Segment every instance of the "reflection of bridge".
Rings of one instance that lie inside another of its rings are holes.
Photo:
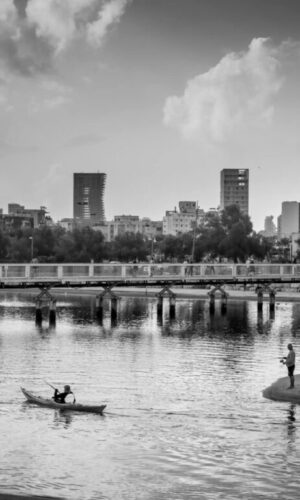
[[[12,287],[43,287],[94,286],[114,287],[121,286],[150,286],[171,285],[240,284],[300,283],[300,265],[296,264],[222,264],[171,264],[167,263],[155,264],[142,263],[132,264],[111,263],[107,264],[88,263],[76,264],[71,263],[37,264],[0,264],[0,284],[1,288]]]
[[[56,315],[56,300],[51,294],[49,290],[56,287],[102,287],[96,298],[96,307],[98,319],[102,320],[103,310],[103,301],[106,297],[110,300],[112,320],[116,320],[118,298],[112,289],[116,287],[126,286],[142,287],[157,286],[161,288],[157,296],[157,309],[158,317],[162,317],[164,296],[169,298],[171,318],[175,316],[175,292],[169,287],[180,286],[212,286],[208,292],[210,311],[214,312],[216,296],[221,295],[222,311],[226,312],[228,293],[222,287],[227,284],[236,285],[255,285],[257,296],[258,310],[262,311],[264,290],[268,292],[270,303],[270,311],[274,311],[275,303],[275,288],[271,285],[283,283],[300,283],[300,265],[294,264],[219,264],[211,263],[199,264],[141,263],[131,264],[111,263],[105,264],[89,263],[75,264],[71,263],[53,264],[46,264],[33,263],[29,264],[0,264],[0,288],[19,288],[36,287],[41,289],[41,293],[36,297],[36,322],[42,322],[42,305],[46,302],[49,307],[49,317],[50,323],[55,323]]]

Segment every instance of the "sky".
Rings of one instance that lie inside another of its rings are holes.
[[[107,176],[104,199],[106,219],[111,220],[115,215],[128,214],[159,220],[181,200],[195,200],[205,211],[220,204],[220,171],[224,168],[249,168],[249,214],[256,231],[263,229],[265,216],[280,214],[282,201],[300,201],[300,23],[300,0],[0,0],[0,206],[6,214],[8,203],[19,203],[27,208],[46,206],[54,220],[73,216],[73,172],[105,172]]]

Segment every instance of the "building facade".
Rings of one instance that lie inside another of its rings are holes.
[[[204,211],[198,208],[198,205],[196,201],[179,201],[179,210],[178,212],[175,206],[175,209],[170,211],[166,211],[165,215],[163,218],[163,234],[177,236],[177,235],[191,231],[202,223],[204,215]]]
[[[139,216],[129,215],[116,215],[113,221],[108,221],[103,224],[95,225],[94,228],[101,231],[106,241],[113,241],[116,237],[129,233],[140,234],[147,239],[154,240],[163,233],[163,225],[162,221],[153,221],[148,218],[144,218],[140,219]]]
[[[223,169],[221,172],[221,181],[220,204],[221,211],[222,210],[231,205],[238,205],[241,211],[245,214],[249,214],[249,169]]]
[[[51,217],[47,216],[47,212],[46,207],[42,206],[38,209],[29,209],[17,203],[8,203],[8,216],[15,218],[13,219],[19,218],[25,221],[22,227],[28,225],[25,220],[32,220],[29,225],[31,225],[33,228],[37,228],[43,225],[51,225],[52,223]]]
[[[73,217],[76,225],[83,226],[88,226],[92,227],[101,224],[105,221],[104,200],[104,193],[106,178],[106,173],[74,173],[73,182]]]

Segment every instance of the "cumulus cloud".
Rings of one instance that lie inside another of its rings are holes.
[[[5,22],[15,17],[16,11],[14,4],[12,1],[13,0],[1,0],[0,5],[0,21]]]
[[[101,46],[109,30],[114,24],[119,22],[131,0],[0,0],[0,59],[9,69],[17,71],[24,75],[31,75],[37,72],[44,72],[51,67],[54,57],[68,49],[74,40],[80,38],[95,47]]]
[[[283,84],[283,78],[281,72],[282,46],[274,47],[268,39],[264,38],[252,39],[247,51],[239,53],[230,53],[223,57],[218,64],[207,72],[196,76],[188,82],[182,96],[171,96],[167,98],[164,108],[164,124],[179,129],[183,136],[188,139],[207,140],[222,142],[242,126],[262,124],[268,123],[272,118],[274,107],[273,101]]]
[[[98,15],[98,19],[88,25],[87,30],[87,39],[92,45],[99,46],[101,45],[108,31],[112,24],[119,22],[125,11],[126,7],[128,3],[128,0],[112,0],[105,4],[101,10]]]

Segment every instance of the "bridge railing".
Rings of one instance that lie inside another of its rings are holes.
[[[138,263],[134,264],[106,263],[102,264],[94,263],[85,263],[81,264],[71,263],[65,263],[41,264],[37,263],[25,264],[5,264],[0,264],[0,282],[4,283],[13,282],[19,283],[34,282],[78,282],[117,281],[140,281],[179,280],[184,281],[209,280],[221,278],[227,280],[233,278],[249,280],[253,278],[300,278],[300,264],[241,264],[223,263],[219,264],[211,263],[180,264],[160,263]]]

